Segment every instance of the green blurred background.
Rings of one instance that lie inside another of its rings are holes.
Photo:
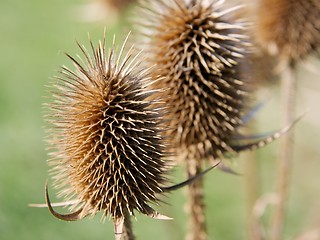
[[[51,216],[47,209],[29,208],[28,203],[44,203],[44,183],[48,177],[45,146],[43,141],[44,133],[42,115],[42,105],[46,91],[45,86],[61,64],[70,64],[63,52],[74,54],[79,53],[75,43],[76,40],[87,44],[87,35],[89,31],[94,41],[103,36],[104,22],[81,22],[74,14],[75,7],[84,2],[75,0],[64,1],[16,0],[1,0],[0,5],[0,174],[0,240],[69,239],[113,239],[113,223],[107,220],[103,225],[100,221],[101,215],[94,218],[70,223],[60,221]],[[308,106],[310,110],[306,117],[296,125],[296,157],[294,161],[288,209],[288,218],[285,230],[285,239],[293,239],[299,234],[312,228],[320,227],[320,178],[319,111],[320,95],[319,74],[313,73],[302,68],[300,76],[301,85],[299,89],[298,112],[303,112]],[[247,239],[247,210],[248,200],[246,196],[245,177],[232,175],[213,170],[205,179],[206,202],[207,206],[208,230],[211,239],[241,240]],[[179,190],[164,200],[169,204],[155,207],[159,211],[175,219],[171,221],[164,222],[139,215],[134,223],[135,233],[139,239],[184,239],[186,217],[183,212],[185,205],[185,190]],[[261,195],[275,190],[274,184],[276,176],[276,159],[279,143],[276,142],[257,152],[256,160],[260,169]],[[280,127],[278,91],[274,86],[268,93],[272,97],[263,110],[258,113],[256,122],[260,131],[268,131]],[[127,29],[122,22],[107,27],[109,43],[114,33],[118,35],[117,39],[123,39]],[[243,155],[232,163],[238,172],[243,172],[244,164],[248,155]],[[178,182],[184,178],[179,169],[175,172]],[[269,208],[264,221],[268,224]],[[52,199],[54,194],[52,189]]]

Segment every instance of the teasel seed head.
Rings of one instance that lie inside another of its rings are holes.
[[[71,208],[75,213],[64,215],[58,214],[53,210],[47,194],[47,201],[50,211],[56,216],[65,220],[76,220],[102,211],[104,216],[110,216],[116,224],[123,222],[125,214],[133,215],[134,210],[152,217],[161,216],[149,205],[158,201],[158,193],[163,193],[162,186],[167,182],[168,163],[165,159],[166,155],[165,147],[166,143],[161,134],[161,118],[163,109],[159,99],[151,101],[147,100],[149,96],[154,94],[158,90],[148,90],[147,87],[150,83],[150,69],[144,70],[139,70],[139,55],[132,55],[132,47],[121,60],[126,43],[124,43],[118,56],[116,56],[114,45],[106,54],[106,39],[95,48],[90,40],[92,55],[85,47],[78,44],[84,56],[84,60],[77,60],[67,54],[75,66],[75,72],[64,66],[52,88],[53,101],[47,105],[47,113],[46,118],[50,125],[48,140],[51,150],[49,164],[53,167],[51,171],[55,180],[54,185],[61,190],[60,195],[67,199],[76,199],[78,203]]]
[[[183,0],[161,0],[159,1],[143,1],[141,5],[142,13],[138,15],[143,17],[140,26],[140,34],[146,36],[143,41],[144,48],[148,54],[148,64],[157,66],[153,72],[154,76],[162,75],[165,79],[157,82],[154,86],[167,89],[162,95],[168,106],[169,112],[166,116],[168,120],[169,130],[168,135],[175,137],[174,144],[180,152],[185,152],[193,159],[209,158],[214,160],[222,157],[224,153],[233,151],[229,144],[233,134],[242,123],[241,118],[246,107],[249,85],[241,76],[240,66],[249,45],[245,34],[246,23],[239,19],[234,19],[234,12],[238,7],[223,9],[223,1]],[[187,151],[181,151],[181,149],[187,149]]]
[[[310,54],[319,52],[320,42],[320,23],[319,19],[320,11],[320,2],[317,0],[262,0],[260,6],[258,17],[257,34],[260,42],[262,46],[266,46],[271,53],[280,55],[280,59],[290,63],[305,59]]]

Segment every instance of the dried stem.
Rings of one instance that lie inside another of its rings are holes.
[[[255,151],[250,151],[244,155],[245,160],[244,167],[245,188],[247,199],[246,197],[247,207],[247,219],[248,239],[253,240],[260,240],[260,234],[253,223],[252,214],[253,209],[259,197],[260,193],[260,172],[258,163],[257,159],[257,155]],[[251,124],[248,130],[250,133],[255,132],[255,124]]]
[[[272,222],[271,236],[271,240],[278,240],[282,239],[283,229],[285,221],[285,209],[288,196],[291,169],[293,157],[293,153],[294,145],[293,141],[294,139],[294,133],[291,129],[287,134],[283,136],[281,143],[280,156],[278,168],[278,175],[276,179],[278,179],[277,186],[278,203],[276,207]],[[292,64],[287,66],[283,73],[281,83],[281,94],[283,101],[282,105],[283,109],[282,112],[283,124],[287,125],[293,122],[295,117],[295,103],[296,97],[297,79],[296,64]]]
[[[124,222],[123,233],[122,238],[123,236],[123,240],[134,240],[135,238],[132,227],[131,218],[130,214],[127,211],[125,214]]]
[[[186,238],[188,240],[206,240],[207,236],[205,220],[205,208],[204,199],[203,186],[203,182],[202,178],[201,178],[189,185],[187,189],[187,195],[188,201],[187,210],[189,218],[189,224],[188,231]],[[187,165],[187,172],[189,177],[202,172],[202,168],[197,160],[189,159],[186,161]]]
[[[244,168],[245,174],[246,187],[247,203],[247,208],[250,214],[255,203],[258,198],[259,194],[259,168],[257,160],[256,155],[254,152],[250,152],[244,155],[246,156],[245,163],[245,170]]]

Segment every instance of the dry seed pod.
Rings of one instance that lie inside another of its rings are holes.
[[[157,91],[146,89],[150,81],[150,69],[137,71],[138,56],[132,56],[132,47],[122,61],[121,56],[125,46],[124,42],[118,57],[114,54],[114,47],[106,54],[105,38],[95,50],[91,40],[92,57],[84,46],[79,46],[85,58],[79,61],[68,55],[76,68],[75,72],[64,66],[60,75],[52,88],[53,102],[47,105],[48,114],[46,118],[51,125],[48,137],[52,157],[49,161],[55,181],[55,186],[61,190],[60,195],[67,199],[73,199],[77,200],[72,209],[74,213],[63,215],[58,213],[53,210],[47,193],[46,197],[48,206],[53,215],[64,220],[77,220],[89,215],[94,215],[101,210],[105,216],[110,216],[113,220],[117,230],[121,230],[124,218],[130,215],[135,211],[157,218],[162,218],[149,204],[157,202],[157,193],[161,193],[167,178],[168,162],[164,160],[166,156],[165,143],[162,138],[160,120],[162,109],[156,100],[152,101],[146,99]]]
[[[279,54],[282,59],[288,62],[292,62],[304,59],[308,55],[314,52],[318,52],[320,44],[320,23],[319,19],[320,13],[320,0],[262,0],[260,6],[258,17],[257,35],[262,46],[267,47],[271,53]]]
[[[241,78],[240,66],[248,46],[245,35],[246,24],[240,20],[233,19],[236,15],[232,13],[239,7],[231,8],[227,10],[223,9],[223,1],[181,0],[162,0],[158,1],[142,1],[142,8],[141,33],[145,35],[144,46],[148,55],[148,64],[157,66],[153,72],[154,76],[161,75],[166,78],[158,82],[153,86],[167,89],[163,96],[171,112],[166,115],[171,129],[168,135],[175,137],[175,143],[178,148],[186,148],[190,158],[195,159],[209,158],[214,159],[220,158],[224,153],[233,151],[229,144],[235,130],[242,124],[241,117],[245,109],[249,84]]]

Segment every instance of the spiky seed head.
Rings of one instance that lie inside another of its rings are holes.
[[[275,56],[271,55],[257,44],[255,45],[255,51],[251,53],[247,56],[247,62],[243,66],[242,72],[243,72],[246,78],[250,79],[251,88],[256,90],[262,87],[268,87],[272,86],[277,83],[278,78],[276,70],[278,60]]]
[[[52,89],[53,101],[47,105],[48,114],[46,118],[51,125],[48,137],[52,157],[49,161],[55,181],[55,186],[61,190],[60,194],[68,199],[78,199],[80,203],[73,207],[80,216],[93,215],[100,211],[118,221],[124,218],[125,213],[133,214],[133,210],[152,216],[157,215],[148,203],[157,201],[156,193],[162,192],[161,187],[166,181],[167,163],[164,159],[165,155],[163,139],[160,134],[161,130],[160,124],[161,112],[158,102],[146,99],[156,91],[147,90],[150,78],[150,69],[141,71],[136,70],[139,63],[136,56],[132,56],[132,48],[122,61],[123,46],[118,57],[114,54],[114,47],[106,54],[105,40],[95,49],[91,41],[92,55],[83,46],[79,46],[84,56],[84,60],[78,60],[68,55],[75,66],[75,72],[64,66]]]
[[[262,46],[267,46],[271,53],[279,54],[282,59],[288,62],[294,62],[306,58],[309,54],[319,51],[320,43],[320,24],[319,20],[320,12],[320,1],[316,0],[264,0],[261,1],[258,19],[257,32]]]
[[[154,76],[161,75],[166,79],[157,82],[157,87],[166,88],[162,96],[166,101],[169,109],[167,116],[170,130],[168,134],[175,137],[175,144],[179,149],[186,148],[196,159],[207,158],[219,159],[225,152],[233,150],[228,144],[236,128],[241,124],[241,118],[247,97],[247,83],[241,78],[240,69],[240,64],[246,51],[248,43],[244,33],[247,25],[238,19],[233,19],[235,7],[228,10],[223,9],[223,1],[159,0],[161,1],[143,1],[141,9],[142,22],[137,24],[141,26],[141,34],[147,36],[144,40],[144,47],[149,54],[147,63],[157,66],[154,72]]]

